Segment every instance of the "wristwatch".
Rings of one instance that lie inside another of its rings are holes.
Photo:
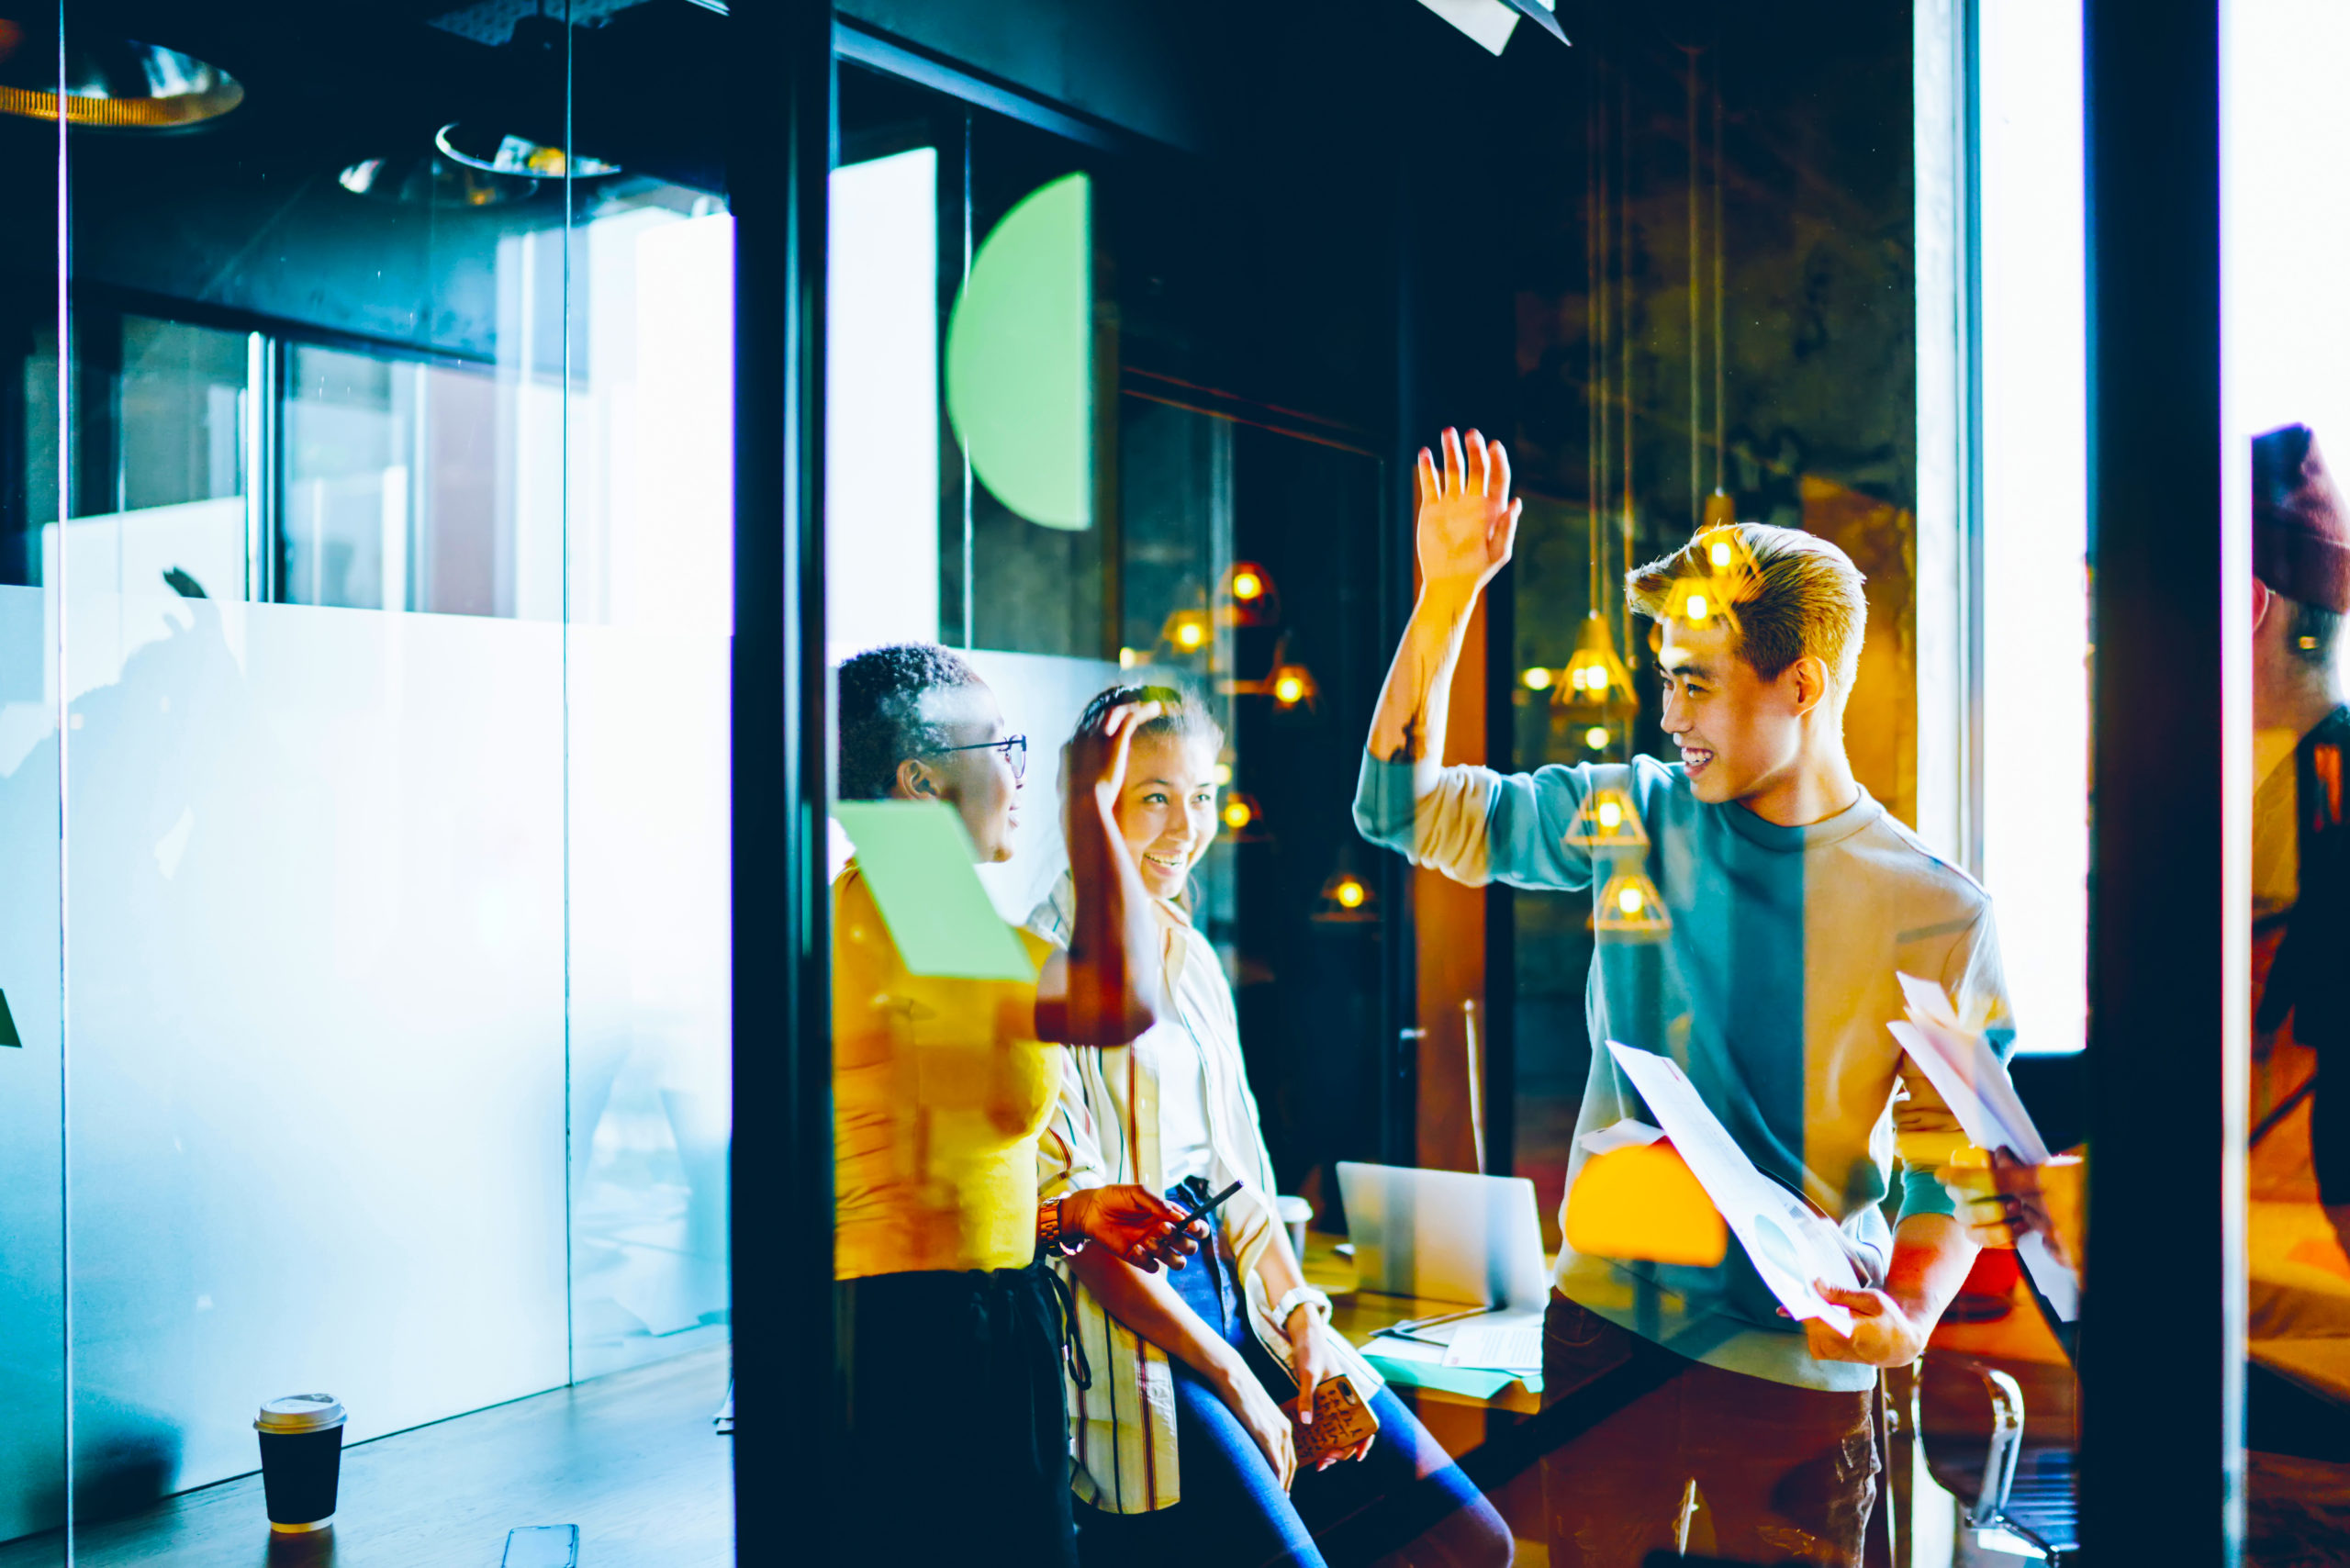
[[[1039,1204],[1036,1241],[1039,1253],[1066,1257],[1073,1254],[1083,1248],[1087,1238],[1080,1234],[1072,1236],[1064,1232],[1061,1199]]]
[[[1285,1331],[1290,1317],[1300,1305],[1307,1305],[1315,1309],[1321,1323],[1326,1325],[1329,1322],[1332,1311],[1332,1303],[1326,1293],[1309,1284],[1302,1284],[1289,1290],[1276,1305],[1272,1316],[1274,1323]]]

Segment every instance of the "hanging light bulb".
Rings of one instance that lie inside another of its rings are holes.
[[[1260,843],[1267,835],[1262,809],[1254,798],[1245,793],[1232,792],[1227,795],[1218,812],[1225,835],[1234,843]]]
[[[1546,667],[1535,666],[1527,668],[1522,675],[1522,682],[1529,690],[1543,691],[1550,689],[1556,680],[1555,672]]]
[[[1325,924],[1348,924],[1367,923],[1377,919],[1375,896],[1366,881],[1350,869],[1343,867],[1326,880],[1320,891],[1320,906],[1312,918]]]
[[[1162,642],[1172,646],[1181,655],[1197,654],[1210,643],[1213,632],[1208,615],[1203,610],[1177,610],[1169,615],[1162,627],[1160,637]]]
[[[1567,666],[1567,687],[1559,692],[1560,700],[1586,705],[1628,705],[1636,701],[1629,673],[1616,649],[1607,619],[1595,609],[1586,616],[1576,648]]]
[[[1639,870],[1624,870],[1612,877],[1604,887],[1593,917],[1595,930],[1639,938],[1658,936],[1670,930],[1671,920],[1654,883]]]
[[[1279,591],[1270,573],[1259,564],[1243,561],[1235,563],[1223,572],[1215,597],[1219,621],[1237,626],[1268,626],[1277,623],[1281,614]]]
[[[1276,666],[1268,682],[1268,689],[1278,705],[1284,709],[1292,709],[1314,702],[1319,689],[1311,673],[1303,665],[1283,664]]]
[[[1650,841],[1630,799],[1622,790],[1606,789],[1594,790],[1582,804],[1563,838],[1567,845],[1597,849],[1638,848],[1646,846]]]
[[[1609,743],[1611,736],[1607,727],[1595,724],[1584,732],[1584,741],[1587,747],[1594,750],[1604,750]]]

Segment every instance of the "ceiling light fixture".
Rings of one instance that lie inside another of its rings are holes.
[[[337,180],[346,191],[378,201],[447,209],[470,209],[508,204],[526,198],[539,190],[539,181],[534,178],[493,174],[431,154],[364,160],[341,170]]]
[[[467,167],[494,174],[553,179],[601,177],[621,172],[620,164],[535,142],[510,133],[492,134],[454,122],[442,127],[432,140],[442,154]]]
[[[63,51],[64,116],[69,126],[91,129],[151,133],[188,129],[229,113],[244,99],[245,87],[225,71],[175,50],[131,39],[103,39],[94,43],[74,42]],[[59,110],[58,50],[55,29],[0,18],[0,113],[55,122]]]

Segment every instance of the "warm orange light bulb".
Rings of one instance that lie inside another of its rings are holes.
[[[1203,643],[1205,633],[1197,622],[1186,621],[1177,628],[1176,641],[1185,648],[1196,648]]]
[[[1725,541],[1717,541],[1710,545],[1708,554],[1711,564],[1716,569],[1725,568],[1730,564],[1732,554],[1729,544]]]
[[[1526,669],[1522,676],[1523,684],[1530,689],[1539,691],[1549,689],[1554,681],[1553,671],[1544,667],[1537,666]]]
[[[1227,802],[1223,813],[1224,821],[1235,831],[1246,828],[1253,816],[1246,801],[1235,800]]]
[[[1605,748],[1610,738],[1609,733],[1604,726],[1593,726],[1585,732],[1584,739],[1588,747],[1596,750]],[[1617,810],[1612,803],[1602,807],[1603,821],[1608,812]],[[1610,822],[1606,825],[1613,826],[1614,823]]]
[[[1687,618],[1693,622],[1702,622],[1708,616],[1709,609],[1707,599],[1701,594],[1693,594],[1688,599],[1686,608]]]
[[[1358,908],[1365,902],[1366,890],[1359,881],[1349,879],[1341,882],[1336,890],[1336,901],[1343,907],[1349,910]]]
[[[1625,916],[1637,916],[1640,913],[1644,903],[1644,897],[1639,887],[1628,886],[1620,890],[1617,896],[1618,906]]]
[[[1596,813],[1600,826],[1612,832],[1622,824],[1623,813],[1621,806],[1613,800],[1603,801]]]
[[[1232,586],[1233,597],[1237,599],[1249,600],[1258,598],[1263,591],[1262,579],[1253,572],[1244,570],[1236,574]]]
[[[1304,695],[1304,682],[1295,675],[1284,675],[1276,681],[1274,690],[1277,700],[1285,705],[1292,705],[1301,700]]]

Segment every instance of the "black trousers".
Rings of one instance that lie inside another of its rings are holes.
[[[843,1506],[834,1516],[833,1562],[983,1562],[1077,1568],[1062,1366],[1063,1320],[1058,1298],[1042,1265],[985,1272],[925,1271],[878,1275],[845,1282],[843,1359],[850,1372]]]

